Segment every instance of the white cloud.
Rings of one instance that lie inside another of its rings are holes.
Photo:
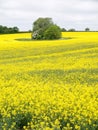
[[[28,1],[20,0],[0,0],[0,23],[1,25],[12,26],[17,26],[22,30],[27,30],[31,29],[32,25],[33,22],[39,17],[52,17],[55,23],[56,23],[62,27],[69,28],[84,29],[84,28],[89,26],[92,30],[98,30],[98,1],[96,0],[69,0],[71,1],[65,0],[35,0],[37,1],[31,0],[26,0]]]

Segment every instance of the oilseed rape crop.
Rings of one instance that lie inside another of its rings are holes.
[[[62,39],[58,40],[49,40],[35,41],[30,39],[31,35],[30,33],[0,35],[0,130],[98,130],[98,32],[63,32],[62,35]]]

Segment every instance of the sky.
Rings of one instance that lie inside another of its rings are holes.
[[[21,31],[25,31],[32,30],[32,26],[34,21],[38,19],[40,17],[48,17],[52,18],[53,22],[58,25],[62,28],[69,29],[73,28],[77,30],[85,30],[86,27],[90,28],[90,30],[94,31],[98,30],[98,0],[0,0],[0,25],[11,27],[17,26],[20,30]]]

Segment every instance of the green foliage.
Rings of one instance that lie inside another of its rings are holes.
[[[85,31],[90,31],[90,29],[89,28],[85,28]]]
[[[75,30],[76,29],[72,28],[67,31],[71,32],[75,32]]]
[[[41,39],[39,40],[48,39],[57,39],[61,37],[61,31],[59,27],[53,23],[51,18],[39,18],[34,22],[33,27],[33,32],[32,39],[37,39],[35,40]]]
[[[28,124],[32,119],[32,117],[30,113],[23,114],[21,113],[19,114],[17,114],[15,118],[16,126],[17,129],[23,129],[23,126],[27,126]]]
[[[44,33],[48,27],[52,25],[53,23],[51,18],[39,18],[34,22],[33,27],[33,39],[44,39]]]
[[[5,26],[0,25],[0,34],[6,34],[15,33],[19,32],[19,31],[18,27],[9,27],[9,28]]]
[[[61,29],[62,32],[66,32],[67,30],[64,28]]]
[[[34,31],[41,29],[46,30],[49,26],[53,24],[52,19],[50,18],[39,18],[34,22],[33,26],[34,24],[33,28],[33,32]]]
[[[45,39],[52,39],[50,40],[54,39],[58,39],[61,38],[61,33],[60,29],[57,25],[53,25],[51,26],[45,31],[44,36]]]

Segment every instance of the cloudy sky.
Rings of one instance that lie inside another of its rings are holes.
[[[49,17],[53,19],[53,21],[61,27],[63,28],[63,27],[67,29],[74,28],[77,30],[83,30],[87,27],[89,27],[91,31],[92,30],[98,30],[98,0],[0,0],[0,25],[2,25],[10,27],[16,26],[19,27],[20,30],[28,30],[32,29],[32,24],[37,18],[42,17]]]

